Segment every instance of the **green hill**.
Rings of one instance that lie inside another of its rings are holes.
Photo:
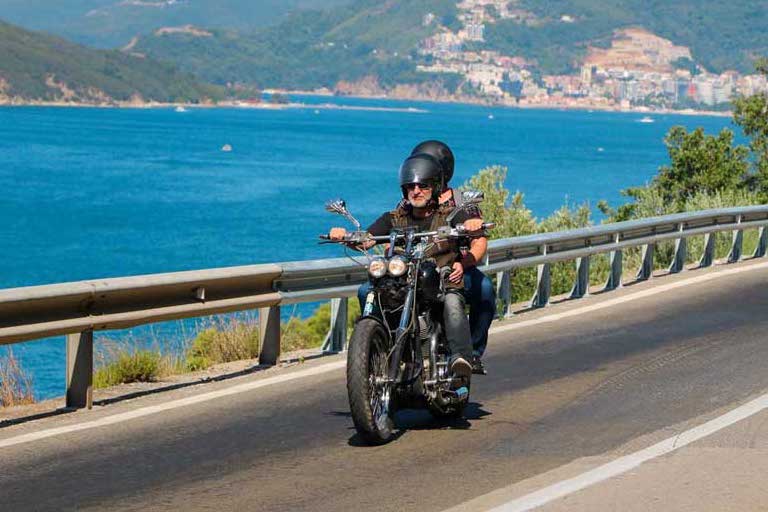
[[[209,28],[228,28],[248,31],[264,27],[277,22],[289,12],[299,8],[322,8],[334,6],[349,0],[88,0],[0,0],[0,16],[7,21],[25,28],[53,33],[82,44],[105,48],[116,48],[126,45],[134,35],[148,33],[165,26],[203,25]]]
[[[243,33],[231,30],[211,30],[212,37],[200,37],[189,34],[148,35],[140,38],[134,50],[177,64],[183,69],[214,83],[242,82],[273,87],[311,88],[323,86],[331,87],[340,80],[355,80],[370,74],[376,74],[383,84],[423,81],[430,77],[415,73],[414,55],[419,41],[428,36],[436,27],[422,27],[422,18],[427,11],[449,16],[456,11],[454,2],[447,0],[391,0],[383,3],[377,0],[359,0],[349,6],[319,11],[298,11],[276,26],[255,32]]]
[[[768,11],[764,0],[733,0],[729,2],[706,0],[672,2],[661,0],[620,0],[608,3],[596,0],[519,0],[519,7],[531,12],[537,19],[532,22],[520,23],[514,20],[503,20],[487,26],[483,47],[514,55],[521,54],[538,61],[544,72],[557,73],[572,71],[585,52],[588,44],[606,42],[615,29],[631,26],[640,26],[679,45],[690,47],[695,60],[711,71],[720,72],[730,69],[752,73],[754,56],[768,54],[768,32],[765,28]],[[574,21],[569,23],[561,21],[562,16],[568,16]]]
[[[96,103],[106,103],[136,99],[166,102],[173,101],[196,102],[220,96],[222,92],[220,88],[200,83],[197,79],[186,73],[181,72],[171,65],[160,63],[151,59],[132,56],[116,50],[106,51],[90,49],[50,35],[27,31],[0,21],[0,97],[45,101],[66,101]]]
[[[277,25],[254,31],[215,29],[210,37],[198,37],[188,34],[145,35],[140,38],[135,50],[169,62],[214,83],[242,82],[267,87],[305,88],[331,87],[341,80],[356,80],[373,73],[382,85],[428,82],[436,77],[416,72],[416,65],[425,61],[417,52],[419,42],[443,25],[456,31],[461,26],[455,1],[445,0],[357,0],[346,6],[321,10],[294,12]],[[768,53],[768,31],[764,30],[765,2],[761,0],[735,0],[729,3],[707,0],[672,2],[637,0],[619,0],[608,4],[594,0],[511,0],[507,5],[526,14],[518,19],[500,19],[485,24],[485,41],[468,43],[464,48],[495,50],[511,56],[522,56],[538,63],[539,71],[546,74],[571,72],[577,69],[589,45],[607,46],[614,30],[630,26],[641,26],[677,44],[690,47],[695,60],[709,70],[719,72],[728,69],[751,72],[753,56]],[[461,82],[456,76],[443,74],[440,79],[454,86]],[[430,12],[436,15],[436,21],[426,26],[422,25],[423,16]]]

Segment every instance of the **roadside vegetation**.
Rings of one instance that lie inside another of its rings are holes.
[[[700,128],[689,132],[683,127],[672,127],[665,139],[670,160],[646,186],[623,190],[629,202],[615,207],[601,201],[597,206],[605,217],[602,222],[615,222],[696,210],[767,203],[768,199],[768,93],[734,99],[734,123],[740,127],[748,141],[747,145],[735,145],[733,131],[725,129],[716,135],[707,135]],[[135,343],[100,342],[95,381],[96,388],[137,381],[154,381],[171,374],[204,370],[216,364],[257,358],[260,348],[257,318],[234,315],[212,319],[180,352],[166,353]],[[481,170],[462,187],[484,191],[483,215],[486,220],[497,223],[491,238],[500,238],[586,227],[595,223],[590,204],[566,204],[546,218],[537,219],[526,206],[522,192],[512,193],[505,188],[506,168],[499,166],[492,166]],[[282,350],[286,352],[321,346],[329,329],[331,311],[329,303],[322,304],[307,318],[292,317],[282,324]],[[34,402],[31,380],[9,350],[0,360],[0,405],[5,406]],[[512,277],[512,301],[518,302],[530,299],[536,284],[536,268],[514,269]],[[573,261],[551,265],[552,295],[567,293],[572,286],[576,274]],[[607,279],[609,267],[607,255],[592,258],[590,276],[591,284],[603,283]],[[657,269],[668,267],[673,257],[674,241],[657,245],[655,263]],[[640,266],[640,248],[624,251],[625,277],[633,275]],[[704,252],[703,236],[688,239],[688,263],[696,262]],[[715,258],[723,258],[729,253],[731,233],[716,235]],[[743,253],[750,254],[757,245],[756,231],[744,232]],[[356,299],[349,300],[348,325],[350,331],[360,311]],[[758,70],[768,76],[768,60],[758,61]]]
[[[34,403],[33,384],[32,380],[29,374],[23,370],[18,361],[15,357],[12,350],[8,348],[4,355],[0,355],[0,407],[4,407]]]

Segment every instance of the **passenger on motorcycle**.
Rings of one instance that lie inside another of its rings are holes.
[[[447,204],[438,205],[438,199],[442,191],[443,174],[441,165],[435,158],[427,154],[416,154],[407,158],[400,168],[399,179],[404,201],[394,210],[383,214],[366,230],[373,236],[388,235],[393,228],[415,227],[419,231],[430,231],[447,224],[447,217],[455,207]],[[456,242],[444,241],[438,244],[431,255],[440,267],[449,267],[450,271],[444,283],[446,291],[444,301],[443,319],[446,336],[451,352],[451,370],[454,375],[468,379],[472,371],[472,350],[470,328],[465,312],[465,298],[461,292],[464,285],[464,269],[461,252]],[[482,218],[471,218],[462,210],[450,221],[453,226],[463,223],[468,232],[482,230]],[[343,240],[347,230],[343,228],[333,228],[329,233],[331,240]],[[474,251],[474,239],[469,251]]]

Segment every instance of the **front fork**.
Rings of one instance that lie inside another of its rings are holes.
[[[388,380],[393,383],[396,381],[407,336],[406,333],[410,324],[413,306],[415,299],[415,290],[413,286],[409,286],[404,304],[402,313],[395,337],[395,344],[393,348],[389,359],[388,376]]]

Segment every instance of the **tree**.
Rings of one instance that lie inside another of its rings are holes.
[[[658,173],[651,185],[658,188],[665,202],[673,204],[678,210],[682,209],[688,198],[699,193],[712,193],[725,190],[734,190],[748,187],[749,175],[749,151],[744,145],[733,146],[733,133],[725,128],[716,136],[705,135],[702,127],[689,132],[682,126],[672,127],[664,140],[670,157],[670,164],[659,169]]]
[[[764,202],[768,201],[768,94],[763,92],[747,97],[741,97],[734,99],[734,122],[741,127],[743,132],[750,140],[750,147],[754,168],[754,172],[749,186],[757,191]],[[762,58],[756,62],[756,70],[768,78],[768,59]]]

